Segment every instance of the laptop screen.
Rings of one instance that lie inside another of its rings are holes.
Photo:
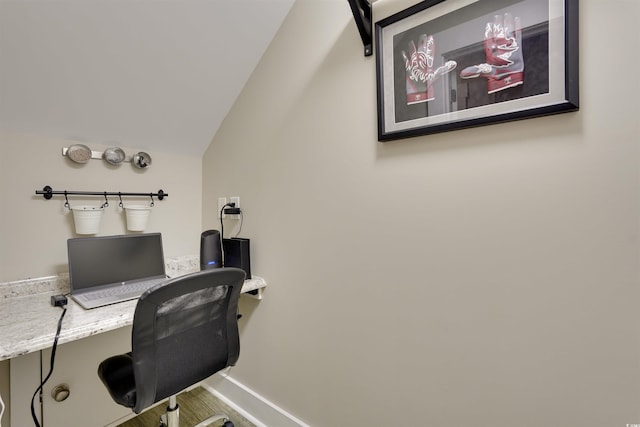
[[[149,233],[145,234],[76,238],[68,239],[68,260],[71,290],[72,292],[98,286],[124,282],[165,275],[165,265],[163,253],[161,233]]]

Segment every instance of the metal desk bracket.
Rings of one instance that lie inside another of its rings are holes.
[[[371,56],[373,52],[372,47],[372,7],[368,0],[348,0],[350,6],[359,32],[364,45],[364,56]]]

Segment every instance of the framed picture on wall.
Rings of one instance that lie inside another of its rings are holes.
[[[384,141],[577,110],[579,106],[578,91],[578,0],[426,0],[375,23],[378,124],[378,140]]]

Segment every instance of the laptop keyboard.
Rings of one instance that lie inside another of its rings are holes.
[[[138,294],[141,295],[148,289],[158,284],[165,282],[168,279],[162,278],[152,280],[127,284],[128,285],[114,287],[109,289],[85,293],[83,294],[83,298],[88,301],[104,298],[121,296],[126,295],[134,295]]]

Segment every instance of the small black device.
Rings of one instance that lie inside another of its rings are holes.
[[[63,295],[53,295],[55,296],[51,296],[51,305],[55,307],[63,307],[68,304],[67,298]]]
[[[222,267],[222,250],[220,234],[218,230],[208,230],[201,233],[200,254],[200,269],[205,270]]]
[[[235,237],[233,238],[223,239],[222,243],[224,250],[224,267],[236,267],[245,271],[246,275],[246,279],[251,279],[250,256],[250,240],[248,239]]]

